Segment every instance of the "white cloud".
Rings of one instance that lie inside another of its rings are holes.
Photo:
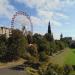
[[[56,26],[57,27],[62,26],[62,23],[58,22],[59,21],[52,20],[52,25]]]
[[[36,7],[34,8],[39,8],[43,6],[43,4],[47,1],[45,0],[40,0],[42,1],[38,0],[15,0],[21,3],[26,4],[30,7],[32,8]]]
[[[69,16],[66,15],[62,13],[54,13],[57,14],[55,15],[64,19],[69,19]]]
[[[62,0],[62,1],[61,0],[15,0],[19,2],[22,3],[30,7],[30,8],[35,8],[37,12],[37,16],[40,18],[41,22],[43,22],[43,24],[47,24],[49,20],[51,21],[52,19],[53,25],[55,25],[56,24],[56,26],[61,26],[59,24],[62,24],[60,22],[57,21],[57,23],[55,19],[53,19],[55,16],[57,19],[58,17],[62,19],[68,19],[69,17],[63,13],[56,12],[54,11],[55,9],[62,9],[64,7],[69,5],[69,3],[74,3],[71,0]],[[53,21],[53,20],[55,20]],[[58,25],[57,25],[58,24]]]
[[[39,18],[32,16],[31,17],[31,21],[33,25],[42,25],[42,23],[40,19],[41,18]]]
[[[61,5],[60,0],[15,0],[21,3],[26,4],[30,7],[33,8],[37,8],[41,9],[42,8],[46,9],[46,10],[50,8],[51,9],[52,8],[56,8],[60,6]]]
[[[51,26],[56,27],[63,26],[61,25],[63,24],[58,21],[50,19],[52,20],[47,19],[49,18],[44,19],[40,18],[42,19],[35,17],[31,16],[31,20],[33,25],[36,25],[40,27],[40,25],[43,26],[41,25],[45,26],[43,25],[48,25],[49,20],[51,22]]]
[[[44,18],[52,19],[53,15],[54,17],[54,12],[49,11],[37,10],[38,17],[39,15],[41,18],[41,15],[43,19]]]
[[[0,19],[2,17],[11,18],[13,13],[15,12],[15,10],[14,6],[12,6],[9,2],[9,0],[0,0]]]
[[[16,0],[16,1],[24,4],[28,4],[26,5],[32,8],[36,8],[48,10],[51,9],[58,9],[62,7],[73,5],[75,4],[75,0]]]

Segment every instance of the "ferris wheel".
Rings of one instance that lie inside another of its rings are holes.
[[[19,11],[15,13],[12,18],[11,23],[11,29],[17,29],[22,30],[25,35],[29,34],[33,34],[33,27],[30,17],[27,13],[22,11]]]

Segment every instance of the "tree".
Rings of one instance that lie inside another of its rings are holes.
[[[13,30],[12,33],[11,37],[9,37],[8,42],[7,48],[8,52],[7,50],[7,55],[6,55],[9,59],[13,60],[11,59],[17,59],[19,57],[24,57],[25,52],[27,44],[27,40],[23,34],[20,30]],[[9,58],[9,56],[10,56],[10,57]]]
[[[5,35],[1,35],[0,38],[0,60],[3,61],[4,59],[5,54],[6,56],[7,48],[6,46],[7,40]]]
[[[48,33],[51,34],[51,28],[50,23],[49,21],[48,28]]]
[[[1,42],[0,45],[0,60],[3,61],[5,60],[4,57],[5,56],[7,52],[7,48],[5,44],[5,42]]]
[[[0,43],[3,42],[5,42],[6,44],[7,39],[5,34],[1,35],[0,36]]]
[[[60,40],[64,39],[63,38],[63,34],[60,35]]]
[[[62,50],[66,47],[65,46],[64,42],[63,42],[59,40],[55,40],[56,45],[56,49],[58,50]]]
[[[37,33],[36,32],[33,36],[33,43],[39,44],[37,43],[41,42],[38,40],[40,40],[44,37],[43,36]]]
[[[47,33],[43,36],[49,41],[53,41],[54,40],[53,35],[51,31],[51,28],[50,23],[49,21],[48,28],[48,33]]]
[[[49,41],[54,41],[53,35],[48,33],[47,33],[43,36]]]

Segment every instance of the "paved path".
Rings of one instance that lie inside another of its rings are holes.
[[[25,72],[23,67],[25,67],[21,65],[23,64],[25,60],[20,59],[22,60],[20,60],[15,62],[11,62],[6,64],[0,64],[0,75],[27,75],[29,74],[25,74],[27,73]],[[11,69],[11,67],[12,67],[12,68]]]
[[[14,70],[5,68],[4,69],[0,69],[0,75],[29,75],[25,73],[25,71]]]

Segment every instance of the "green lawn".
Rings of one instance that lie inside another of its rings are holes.
[[[67,54],[67,58],[66,56],[64,64],[73,65],[75,65],[75,49],[70,49]]]
[[[71,65],[75,65],[75,49],[70,49],[68,48],[64,50],[64,51],[57,55],[53,56],[52,56],[50,61],[52,62],[50,63],[57,64],[60,66],[64,66],[66,64]]]

